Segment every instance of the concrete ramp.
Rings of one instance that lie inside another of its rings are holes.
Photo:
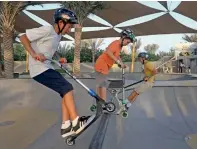
[[[0,140],[1,148],[4,149],[23,149],[28,148],[29,145],[38,138],[39,138],[41,134],[45,132],[49,128],[57,121],[57,114],[39,109],[37,108],[33,109],[29,108],[28,109],[24,108],[19,109],[6,110],[0,114]]]
[[[197,87],[156,87],[151,91],[141,95],[136,101],[129,111],[129,117],[125,120],[121,118],[116,116],[112,116],[110,120],[106,135],[105,140],[103,144],[103,149],[119,149],[121,148],[126,149],[130,148],[131,149],[190,149],[190,145],[185,141],[191,142],[191,144],[196,144],[192,137],[188,139],[188,136],[192,134],[196,134],[197,130],[196,128],[197,124],[196,118],[197,116],[197,91]]]
[[[139,96],[137,100],[132,106],[129,111],[129,117],[126,119],[113,115],[107,117],[109,117],[107,129],[102,146],[102,149],[191,149],[195,149],[196,144],[197,124],[197,91],[196,82],[192,84],[196,80],[188,82],[182,81],[181,83],[172,81],[172,83],[164,81],[157,82],[154,88],[150,91]],[[100,119],[76,140],[76,145],[72,147],[66,145],[60,135],[61,117],[61,98],[53,91],[29,79],[17,79],[15,80],[0,80],[0,148],[3,149],[88,149],[94,135],[97,130]],[[89,107],[93,102],[92,98],[88,95],[86,91],[80,87],[77,83],[72,80],[69,80],[75,88],[74,95],[77,108],[80,115],[86,115],[91,114]],[[83,79],[82,81],[89,87],[95,89],[95,81],[90,79]],[[179,87],[180,83],[183,87]],[[164,83],[168,86],[163,86]],[[129,94],[130,90],[126,93]]]

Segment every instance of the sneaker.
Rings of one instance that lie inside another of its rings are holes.
[[[75,133],[72,127],[72,125],[69,126],[69,127],[65,129],[61,129],[61,135],[64,139],[65,138],[69,136],[74,134]]]
[[[103,108],[102,113],[107,114],[111,113],[109,112],[105,109],[104,110]]]
[[[127,103],[122,106],[120,108],[117,112],[117,116],[118,115],[122,112],[124,111],[128,111],[128,110],[131,105],[131,103]]]
[[[125,104],[125,108],[127,111],[132,104],[129,102]]]
[[[76,125],[77,126],[73,126],[73,130],[74,130],[76,134],[80,133],[86,126],[90,124],[91,121],[92,123],[92,121],[95,117],[95,115],[91,115],[93,116],[85,116],[79,117],[78,121]]]

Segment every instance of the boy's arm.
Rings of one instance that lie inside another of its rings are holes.
[[[111,50],[107,49],[106,52],[119,66],[119,67],[124,68],[126,68],[126,65],[124,65],[120,57],[116,58],[113,54],[113,52]]]
[[[119,64],[120,62],[120,60],[116,58],[113,54],[113,52],[109,49],[107,47],[106,52],[109,56],[111,58],[117,63]]]
[[[157,70],[154,68],[152,64],[148,64],[145,66],[150,72],[151,70],[151,76],[146,76],[144,77],[144,81],[148,82],[146,81],[148,81],[150,77],[155,76],[157,74]]]
[[[19,38],[24,47],[26,51],[28,51],[29,54],[35,59],[42,61],[42,62],[46,60],[45,56],[42,54],[37,54],[33,49],[31,46],[30,42],[26,35],[27,34],[22,34]]]
[[[120,62],[122,66],[123,64],[122,68],[127,68],[128,66],[124,64],[120,56],[119,55],[118,59]]]
[[[56,51],[54,54],[54,58],[58,60],[61,58],[60,54]]]
[[[67,59],[60,56],[59,52],[56,51],[54,54],[55,59],[57,60],[62,64],[67,63]]]
[[[146,68],[150,71],[152,72],[152,76],[156,75],[157,73],[157,69],[155,69],[153,65],[150,63],[148,64],[146,64]],[[151,77],[150,75],[149,77]]]
[[[122,63],[123,63],[121,57],[119,55],[118,60]]]
[[[24,34],[19,37],[21,38],[19,38],[24,47],[26,51],[28,51],[30,55],[34,58],[34,57],[36,54],[36,53],[31,46],[30,42],[26,35],[27,34]]]

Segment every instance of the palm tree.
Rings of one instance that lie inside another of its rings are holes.
[[[141,38],[139,38],[136,43],[136,48],[135,46],[136,49],[136,53],[137,51],[140,47],[142,45]]]
[[[132,59],[131,68],[131,72],[134,72],[134,69],[135,57],[137,57],[137,53],[139,52],[137,52],[140,47],[142,43],[141,44],[141,39],[137,39],[139,40],[136,40],[136,42],[132,44],[131,43],[132,55]]]
[[[103,2],[99,1],[70,1],[66,2],[60,2],[62,3],[62,7],[69,9],[75,12],[78,18],[79,25],[76,25],[75,28],[75,44],[74,57],[74,61],[73,66],[74,74],[78,74],[80,71],[80,52],[81,38],[83,23],[87,17],[90,13],[94,13],[93,14],[105,8],[105,6]]]
[[[144,47],[145,51],[146,51],[151,54],[155,54],[159,47],[159,45],[155,44],[148,44],[148,45]]]
[[[194,35],[189,36],[185,34],[183,38],[182,36],[182,39],[188,42],[197,42],[197,34],[192,34]]]
[[[2,61],[3,63],[2,59],[2,56],[1,49],[2,51],[1,47],[1,43],[0,46],[0,76],[4,75],[2,73]]]
[[[13,48],[14,29],[15,20],[17,15],[29,5],[40,4],[39,2],[34,2],[12,1],[1,1],[0,4],[0,30],[3,36],[4,59],[4,63],[5,73],[6,78],[13,78],[14,67]]]
[[[85,41],[88,45],[88,47],[91,47],[92,51],[92,62],[94,65],[95,61],[95,56],[96,52],[100,46],[104,44],[103,41],[104,43],[104,39],[100,38],[98,39],[94,39],[84,40],[84,43]]]

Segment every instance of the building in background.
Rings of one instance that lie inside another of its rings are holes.
[[[185,67],[184,71],[182,72],[196,74],[197,72],[197,43],[193,42],[195,43],[180,43],[175,46],[175,55],[177,58],[176,65],[176,69],[175,71],[179,72],[179,68],[181,63],[184,63]]]

